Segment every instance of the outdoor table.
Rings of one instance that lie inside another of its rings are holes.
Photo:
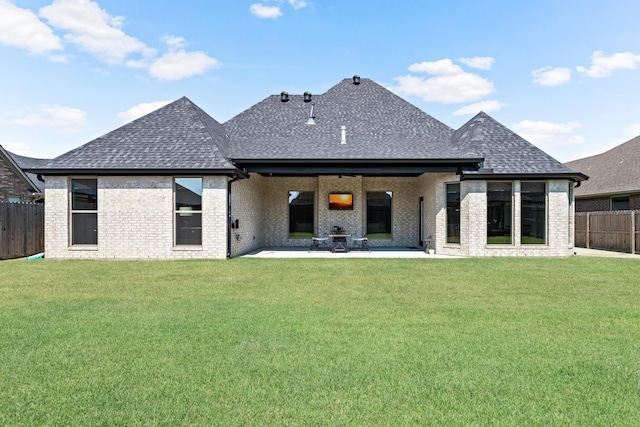
[[[350,234],[329,234],[329,236],[332,240],[332,252],[348,252],[347,242],[347,238],[351,236]]]

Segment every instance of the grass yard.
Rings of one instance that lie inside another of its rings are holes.
[[[640,415],[640,260],[573,257],[569,259],[308,259],[236,259],[229,261],[140,262],[92,261],[5,261],[0,263],[0,425],[190,425],[417,425],[612,426],[637,425]]]

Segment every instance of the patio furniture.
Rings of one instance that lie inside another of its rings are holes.
[[[344,234],[330,234],[329,236],[332,240],[331,248],[332,252],[348,252],[347,242],[347,238],[351,236],[350,234]]]
[[[309,249],[309,253],[313,250],[319,250],[321,246],[322,247],[326,250],[328,250],[328,247],[329,237],[325,237],[320,235],[312,237],[312,243]]]
[[[354,248],[363,251],[367,250],[365,251],[371,252],[368,241],[368,239],[365,234],[360,237],[353,237],[352,240],[354,244]],[[357,233],[358,236],[361,233]]]

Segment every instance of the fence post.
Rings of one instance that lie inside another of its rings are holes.
[[[585,235],[586,233],[586,243],[585,245],[588,250],[590,247],[590,214],[591,213],[587,212],[586,217],[586,230]]]
[[[635,234],[636,230],[635,219],[635,211],[630,211],[631,219],[631,239],[630,244],[631,254],[635,254],[636,253],[635,242]]]

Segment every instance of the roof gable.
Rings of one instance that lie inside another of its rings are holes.
[[[44,186],[42,182],[38,180],[36,174],[26,172],[23,170],[32,167],[36,167],[48,161],[48,159],[37,159],[18,155],[7,151],[0,145],[0,159],[3,159],[20,179],[24,182],[25,186],[31,191],[41,193],[44,191]]]
[[[487,169],[493,169],[494,174],[576,174],[572,170],[495,120],[484,112],[482,111],[453,133],[452,140],[453,145],[476,150],[479,156],[485,159],[483,167]]]
[[[566,163],[568,167],[589,175],[591,179],[575,190],[575,196],[587,196],[601,194],[608,194],[640,192],[640,151],[640,135],[630,140],[601,154],[580,159]]]
[[[292,95],[287,102],[282,102],[279,95],[272,95],[226,122],[223,125],[232,142],[228,155],[233,159],[386,159],[445,159],[475,157],[473,152],[459,152],[450,146],[449,142],[453,130],[416,107],[369,79],[361,79],[357,85],[350,79],[344,79],[322,95],[312,95],[312,102],[304,102],[302,95]],[[342,145],[342,126],[345,126],[345,143]],[[307,124],[313,109],[313,124]]]
[[[182,171],[235,170],[234,166],[223,156],[222,149],[228,145],[228,140],[221,125],[189,100],[184,97],[148,114],[82,146],[57,157],[41,168],[49,171],[90,170],[106,172],[127,171],[131,172],[140,171]]]

